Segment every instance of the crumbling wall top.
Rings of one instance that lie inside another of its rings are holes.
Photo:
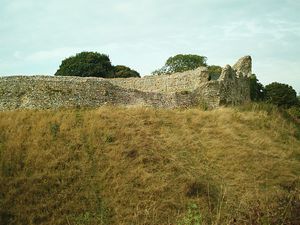
[[[251,56],[248,55],[241,58],[234,64],[232,68],[237,71],[237,75],[240,76],[250,77],[252,73],[252,61]]]

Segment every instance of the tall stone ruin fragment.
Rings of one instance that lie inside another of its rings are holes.
[[[245,56],[241,58],[233,65],[233,68],[237,73],[238,76],[241,76],[250,77],[252,73],[252,61],[251,56]]]

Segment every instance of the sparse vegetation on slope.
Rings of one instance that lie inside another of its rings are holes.
[[[104,107],[97,109],[82,109],[51,111],[13,111],[0,113],[0,224],[236,224],[299,224],[300,195],[300,135],[297,126],[283,117],[275,108],[254,107],[239,109],[224,108],[212,111],[203,111],[199,109],[171,110],[144,108],[120,108]]]

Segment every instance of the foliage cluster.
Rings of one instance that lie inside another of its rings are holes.
[[[255,102],[264,101],[267,103],[270,103],[282,108],[289,108],[293,107],[298,108],[300,109],[300,103],[299,99],[296,94],[296,91],[289,85],[281,83],[275,82],[273,82],[265,86],[259,82],[255,74],[252,74],[250,78],[250,94],[251,100]]]
[[[140,75],[137,71],[130,69],[130,68],[123,65],[116,65],[118,66],[114,66],[114,77],[117,78],[123,78],[136,77],[140,77]]]
[[[266,99],[267,101],[276,105],[280,107],[289,108],[293,106],[295,106],[299,104],[299,100],[297,98],[296,91],[290,86],[289,85],[276,82],[273,82],[273,83],[266,85],[265,89],[266,91]]]
[[[168,58],[163,67],[152,72],[153,75],[161,75],[174,73],[178,72],[182,72],[195,69],[199,67],[204,66],[208,68],[209,75],[211,80],[217,80],[221,74],[222,70],[222,67],[215,65],[208,65],[207,62],[207,57],[205,56],[196,55],[192,54],[178,54],[176,55]]]
[[[195,69],[201,66],[207,66],[207,62],[206,64],[207,58],[204,56],[202,56],[190,54],[184,55],[186,54],[179,54],[168,58],[163,67],[159,69],[152,72],[153,75],[158,75],[169,74],[178,72],[182,72]]]
[[[252,101],[263,101],[265,98],[265,94],[266,96],[264,85],[260,83],[255,74],[252,74],[250,77],[250,97]]]
[[[102,54],[95,52],[82,52],[67,58],[63,60],[59,68],[54,75],[61,76],[69,76],[92,77],[115,78],[141,77],[137,71],[133,70],[128,67],[122,65],[113,66],[111,63],[108,55]]]

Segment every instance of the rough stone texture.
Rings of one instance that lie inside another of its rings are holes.
[[[236,70],[238,76],[243,76],[250,77],[252,73],[252,61],[251,56],[245,56],[241,58],[240,58],[237,63],[236,62],[232,69]]]
[[[204,83],[208,81],[209,77],[208,71],[206,67],[200,67],[196,69],[180,73],[176,73],[168,75],[146,76],[141,79],[131,78],[124,79],[122,78],[111,79],[110,82],[115,85],[125,88],[139,90],[145,92],[152,92],[167,93],[185,91],[193,91]]]
[[[220,84],[219,89],[220,96],[219,100],[219,104],[222,105],[236,105],[244,103],[250,101],[250,84],[249,77],[245,75],[248,73],[246,73],[242,76],[238,75],[239,71],[238,72],[232,68],[228,65],[226,65],[223,69],[221,75],[219,79]],[[251,67],[250,70],[251,72]]]
[[[92,78],[47,76],[22,76],[0,77],[0,110],[9,110],[22,108],[31,109],[63,108],[76,107],[95,107],[105,105],[139,105],[168,108],[183,107],[189,107],[201,105],[207,108],[213,108],[223,105],[234,105],[243,103],[250,100],[250,90],[248,74],[251,72],[251,57],[244,57],[237,62],[233,69],[228,65],[223,68],[221,76],[216,80],[210,80],[207,68],[201,67],[194,70],[169,75],[153,76],[147,76],[143,78],[122,78],[114,79]]]

